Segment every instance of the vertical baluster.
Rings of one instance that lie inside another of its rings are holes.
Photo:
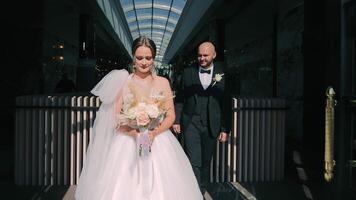
[[[71,154],[70,148],[71,142],[71,129],[72,125],[71,116],[71,108],[70,110],[71,104],[71,96],[65,96],[64,99],[64,105],[66,108],[63,113],[64,117],[63,122],[64,120],[63,139],[63,177],[64,177],[63,181],[65,185],[71,184],[70,180]]]
[[[77,107],[76,116],[77,114],[76,122],[77,126],[76,133],[76,150],[75,148],[76,154],[76,169],[75,173],[76,177],[76,182],[75,180],[76,184],[79,178],[81,168],[82,152],[82,140],[83,126],[82,122],[83,122],[83,113],[81,109],[83,106],[83,97],[81,96],[80,95],[77,99]]]
[[[260,177],[260,170],[259,172],[260,164],[260,155],[261,137],[260,116],[261,110],[256,110],[255,113],[254,123],[255,125],[255,133],[256,131],[255,138],[255,152],[254,156],[255,158],[254,162],[255,166],[254,170],[255,172],[255,177],[254,181],[259,181]],[[260,99],[255,99],[255,105],[257,108],[261,108],[260,101]]]
[[[238,168],[238,157],[237,152],[238,152],[237,148],[238,134],[238,114],[237,110],[235,110],[233,115],[234,117],[233,123],[233,127],[232,144],[231,144],[233,149],[232,150],[231,156],[232,164],[232,168],[231,170],[233,174],[232,175],[232,180],[233,182],[237,182],[237,176],[238,170],[241,168]],[[238,107],[238,99],[234,98],[233,101],[233,105],[234,109],[237,109]]]
[[[209,180],[210,182],[214,182],[214,175],[215,167],[214,169],[215,164],[214,166],[215,161],[214,163],[215,159],[215,157],[216,157],[214,153],[213,158],[210,164],[210,176]]]
[[[17,176],[16,182],[19,186],[24,184],[24,172],[25,168],[24,167],[24,158],[25,154],[24,143],[25,134],[24,136],[25,125],[24,120],[25,122],[25,109],[21,107],[24,106],[23,97],[16,97],[16,102],[19,107],[16,112],[17,116],[18,116],[16,129],[17,137],[17,148],[16,146],[17,154],[17,159],[15,165],[16,163],[17,168],[16,172]]]
[[[281,124],[282,138],[281,136],[282,144],[282,153],[281,157],[282,159],[281,163],[282,161],[281,168],[282,166],[281,172],[282,176],[281,174],[281,181],[284,177],[284,168],[285,170],[284,166],[286,165],[284,165],[285,161],[284,163],[285,153],[285,131],[286,131],[285,129],[286,111],[283,111],[281,115]],[[284,107],[286,107],[286,103],[284,99],[282,105]]]
[[[274,156],[275,161],[274,162],[274,170],[273,181],[277,181],[279,175],[280,165],[279,166],[280,158],[280,142],[279,127],[279,121],[278,123],[279,117],[279,110],[275,110],[273,111],[274,115],[274,123],[273,121],[275,139]],[[280,106],[277,98],[274,98],[273,103],[274,101],[273,105],[275,108]]]
[[[272,135],[271,140],[272,138],[271,153],[271,162],[272,160],[271,167],[271,179],[269,180],[274,181],[276,178],[276,173],[278,169],[276,166],[277,156],[276,158],[277,152],[277,146],[279,145],[277,142],[277,112],[276,110],[272,110],[272,117],[271,121],[272,131]],[[275,99],[271,99],[272,108],[277,106],[276,101]]]
[[[82,135],[83,139],[82,140],[82,150],[81,148],[82,156],[81,163],[83,163],[85,161],[86,157],[86,152],[89,139],[89,119],[88,117],[90,112],[89,107],[89,98],[88,96],[84,96],[83,99],[83,118],[82,125],[83,123]],[[81,167],[80,170],[81,172]]]
[[[30,110],[31,104],[31,98],[27,96],[25,98],[25,104],[28,109],[26,109],[25,113],[25,150],[25,174],[25,185],[31,185],[31,160],[31,139],[32,141],[31,132],[31,117],[32,107]]]
[[[266,166],[266,181],[270,181],[271,179],[271,170],[272,172],[271,165],[272,161],[270,160],[272,159],[271,156],[272,142],[272,125],[271,127],[272,121],[272,112],[273,111],[269,110],[266,112],[268,113],[267,118],[267,124],[266,122],[267,128],[266,141],[267,145],[266,150],[266,160],[268,164]],[[267,99],[267,107],[270,108],[272,107],[270,99]]]
[[[45,109],[43,108],[45,105],[45,101],[46,101],[44,96],[40,96],[39,99],[39,106],[41,107],[39,110],[39,120],[38,145],[39,149],[38,156],[39,156],[38,161],[38,171],[39,185],[43,185],[45,181],[45,156],[45,132],[46,128],[45,121]]]
[[[47,185],[51,184],[51,175],[52,177],[51,170],[51,119],[52,115],[51,114],[52,109],[50,108],[51,104],[52,106],[51,99],[53,97],[49,96],[46,98],[45,107],[46,107],[45,112],[45,142],[44,147],[45,157],[45,183],[43,184]]]
[[[261,144],[260,155],[261,159],[260,172],[261,175],[259,180],[261,181],[265,181],[266,173],[265,169],[266,167],[267,162],[266,157],[266,137],[267,127],[266,122],[267,112],[266,110],[262,110],[261,113]],[[261,99],[261,107],[265,108],[266,106],[266,101],[265,99]]]
[[[52,185],[56,184],[57,180],[57,151],[58,131],[58,111],[56,108],[58,105],[57,100],[58,102],[58,100],[57,96],[53,96],[51,99],[52,104],[51,105],[52,109],[51,110],[51,138],[50,142],[51,162],[51,168],[50,166],[51,174],[51,185]]]
[[[76,183],[76,173],[75,175],[76,167],[76,155],[75,151],[76,143],[76,131],[77,127],[76,118],[76,113],[77,97],[73,96],[71,99],[71,126],[70,145],[70,185],[75,185]]]
[[[89,130],[89,144],[93,136],[93,126],[94,118],[94,114],[96,111],[94,108],[96,107],[95,100],[95,96],[91,96],[89,100],[90,103],[89,104],[90,107],[94,109],[92,109],[90,110],[89,115],[89,124],[90,122],[89,127],[90,127]]]
[[[58,120],[57,121],[58,126],[57,131],[57,178],[56,176],[57,181],[57,185],[63,185],[63,160],[63,152],[64,148],[63,144],[64,132],[64,112],[66,108],[65,109],[64,102],[64,96],[58,96],[57,103],[58,108],[59,106],[57,113]]]
[[[280,161],[276,164],[280,167],[278,167],[277,176],[277,180],[281,180],[283,179],[284,169],[284,145],[285,141],[284,140],[284,128],[283,126],[284,122],[284,118],[283,116],[285,111],[281,110],[279,110],[277,115],[277,119],[278,127],[277,126],[278,133],[277,131],[278,139],[278,151],[277,149],[278,161]],[[278,106],[281,107],[285,107],[284,100],[280,99],[278,101]]]
[[[249,179],[250,164],[249,157],[249,153],[250,137],[249,120],[250,112],[247,108],[246,110],[243,110],[244,115],[243,124],[243,133],[244,137],[245,137],[243,141],[244,141],[243,148],[244,146],[244,156],[243,154],[244,160],[243,159],[244,164],[244,181],[248,181]],[[249,106],[249,102],[247,98],[246,98],[244,99],[243,100],[244,104],[243,107],[245,107],[245,108]]]
[[[38,142],[38,137],[39,121],[38,117],[39,111],[38,107],[39,107],[38,97],[36,96],[32,96],[31,101],[32,99],[32,106],[34,107],[32,111],[31,124],[32,122],[32,157],[31,155],[32,160],[32,164],[31,168],[32,170],[31,175],[32,173],[32,179],[31,177],[32,182],[31,185],[36,186],[34,185],[38,185],[38,147],[39,149]]]
[[[14,182],[15,184],[19,184],[19,152],[18,148],[19,144],[19,125],[20,127],[19,119],[20,115],[19,114],[20,107],[19,106],[18,97],[16,97],[15,100],[15,104],[16,108],[15,113],[15,136],[14,141],[15,145],[14,152]]]
[[[238,181],[243,181],[243,132],[242,134],[243,130],[243,112],[244,111],[240,110],[238,112],[237,132],[238,140],[237,138],[238,152]],[[242,100],[240,97],[238,100],[238,108],[241,109],[242,107]]]
[[[14,183],[17,184],[18,184],[18,164],[18,155],[19,153],[18,148],[19,142],[18,144],[19,136],[19,108],[18,97],[16,97],[15,100],[15,126],[14,128],[15,132],[14,141],[15,145],[14,150]]]
[[[251,109],[249,109],[249,116],[247,119],[248,127],[249,131],[248,136],[249,134],[249,149],[248,154],[249,166],[248,171],[249,169],[249,177],[248,181],[253,181],[254,179],[254,158],[255,150],[254,152],[255,146],[255,131],[254,114],[255,110]],[[252,98],[248,100],[249,104],[248,105],[249,108],[253,108],[255,107],[254,102],[255,100]]]
[[[221,148],[220,149],[220,160],[221,164],[220,162],[221,167],[220,178],[220,182],[225,182],[225,169],[226,163],[225,165],[226,159],[226,145],[227,147],[226,143],[220,143]]]
[[[281,151],[281,139],[280,122],[280,110],[275,110],[275,117],[276,123],[275,121],[276,137],[276,146],[275,150],[276,155],[275,170],[275,181],[279,180],[281,168],[280,169],[280,165],[281,157],[280,156],[282,152]],[[276,99],[275,102],[275,107],[281,107],[280,99]]]
[[[21,126],[21,137],[20,150],[21,154],[20,158],[21,162],[21,183],[22,185],[26,185],[26,108],[24,108],[22,109],[21,118],[22,123]],[[21,102],[22,106],[26,106],[26,98],[25,96],[21,98]]]

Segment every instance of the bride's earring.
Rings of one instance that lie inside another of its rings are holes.
[[[133,63],[131,66],[132,72],[135,73],[136,71],[136,65]]]
[[[154,68],[156,68],[154,64],[153,64],[150,70],[151,72],[151,74],[156,74],[156,69]]]

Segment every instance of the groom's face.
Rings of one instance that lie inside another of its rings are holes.
[[[198,51],[198,61],[201,67],[206,68],[210,67],[216,55],[214,46],[210,43],[204,43],[200,45]]]

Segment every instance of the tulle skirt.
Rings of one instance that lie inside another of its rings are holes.
[[[169,130],[162,133],[155,138],[152,146],[150,155],[147,157],[139,157],[135,139],[124,134],[118,133],[112,129],[112,137],[102,138],[98,138],[102,141],[94,141],[88,149],[87,158],[82,171],[77,187],[75,198],[79,200],[145,200],[198,200],[203,199],[200,190],[189,161],[179,142]]]

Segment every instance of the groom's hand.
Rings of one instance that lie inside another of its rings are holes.
[[[218,138],[219,141],[222,142],[226,142],[228,139],[228,134],[224,132],[220,132],[220,134]]]
[[[177,134],[179,134],[181,132],[180,125],[181,124],[174,124],[173,127],[173,131]]]

